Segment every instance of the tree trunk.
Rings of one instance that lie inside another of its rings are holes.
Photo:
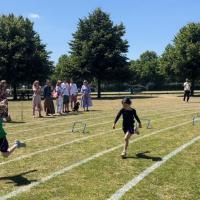
[[[97,81],[97,98],[101,98],[101,80],[99,78]]]
[[[191,83],[191,96],[194,96],[194,90],[195,84],[195,80],[193,79]]]
[[[13,100],[17,100],[17,87],[15,83],[13,85]]]

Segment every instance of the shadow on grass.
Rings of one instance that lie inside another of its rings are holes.
[[[123,99],[125,97],[129,97],[131,99],[144,99],[157,98],[157,96],[153,96],[147,95],[149,96],[145,95],[135,95],[137,96],[133,95],[122,95],[120,96],[104,96],[100,98],[94,97],[91,99],[96,100],[112,100]]]
[[[6,122],[4,123],[11,124],[22,124],[27,122],[21,121],[9,121],[11,122]]]
[[[24,177],[24,175],[38,171],[36,170],[29,170],[31,171],[24,172],[20,174],[12,176],[2,177],[0,177],[0,181],[3,180],[7,180],[7,182],[5,183],[10,184],[15,183],[15,186],[19,186],[28,185],[32,183],[33,182],[38,181],[36,180],[30,180]]]
[[[144,151],[146,152],[141,152],[136,154],[136,156],[128,156],[125,158],[130,159],[128,158],[138,159],[145,159],[155,161],[162,161],[162,158],[157,156],[153,156],[147,155],[145,155],[151,152],[147,151]]]

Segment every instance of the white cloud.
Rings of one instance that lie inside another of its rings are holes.
[[[35,19],[39,19],[40,18],[39,14],[34,13],[30,13],[29,16],[29,18]]]

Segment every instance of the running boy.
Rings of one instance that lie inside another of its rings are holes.
[[[137,115],[136,110],[131,107],[132,102],[131,101],[129,98],[124,98],[122,101],[122,105],[123,107],[118,113],[116,117],[113,125],[113,129],[115,129],[116,124],[118,121],[121,115],[123,116],[123,130],[125,134],[125,142],[124,149],[121,155],[123,157],[121,158],[126,158],[128,145],[129,144],[129,140],[134,132],[135,134],[134,126],[134,122],[135,122],[134,118],[136,119],[139,124],[139,128],[142,128],[142,125],[140,120],[138,116]]]
[[[11,155],[17,147],[18,148],[27,146],[25,145],[26,144],[19,141],[15,141],[14,145],[10,148],[9,147],[8,141],[6,137],[6,133],[3,128],[2,121],[0,118],[0,150],[2,154],[3,157],[7,157]]]

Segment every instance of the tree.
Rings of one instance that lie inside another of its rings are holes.
[[[64,80],[72,78],[77,79],[79,78],[79,73],[77,73],[76,67],[74,59],[71,55],[69,56],[65,54],[61,56],[60,57],[56,66],[55,71],[54,69],[53,79],[56,80]]]
[[[73,35],[73,39],[70,43],[71,53],[76,63],[76,69],[80,76],[84,78],[93,80],[93,79],[97,80],[98,95],[99,99],[101,95],[101,85],[102,81],[109,80],[124,80],[126,77],[125,73],[128,69],[128,65],[127,61],[126,54],[128,50],[128,42],[122,38],[125,33],[125,28],[123,24],[117,25],[113,25],[109,15],[100,9],[96,9],[95,11],[86,18],[80,19],[78,24],[77,31]]]
[[[16,89],[19,84],[22,83],[24,84],[32,82],[37,79],[38,80],[43,80],[47,78],[51,73],[53,68],[53,64],[49,60],[49,52],[46,51],[46,45],[42,44],[39,36],[33,29],[33,23],[29,19],[21,17],[23,16],[16,17],[12,14],[6,16],[4,15],[0,16],[0,79],[6,79],[8,83],[10,83],[13,88],[14,92],[14,99],[17,99],[17,94]]]
[[[161,61],[162,67],[166,73],[170,76],[172,75],[171,72],[178,79],[182,81],[186,78],[189,78],[192,82],[192,96],[193,94],[195,82],[200,76],[200,23],[190,23],[180,29],[179,33],[176,35],[173,41],[173,44],[168,46],[162,56]]]
[[[159,60],[157,55],[156,52],[152,51],[147,51],[142,54],[141,54],[139,59],[135,61],[131,61],[130,68],[131,72],[132,70],[133,77],[137,83],[139,83],[143,85],[145,85],[149,83],[153,83],[155,84],[160,83],[162,79],[159,66]]]

